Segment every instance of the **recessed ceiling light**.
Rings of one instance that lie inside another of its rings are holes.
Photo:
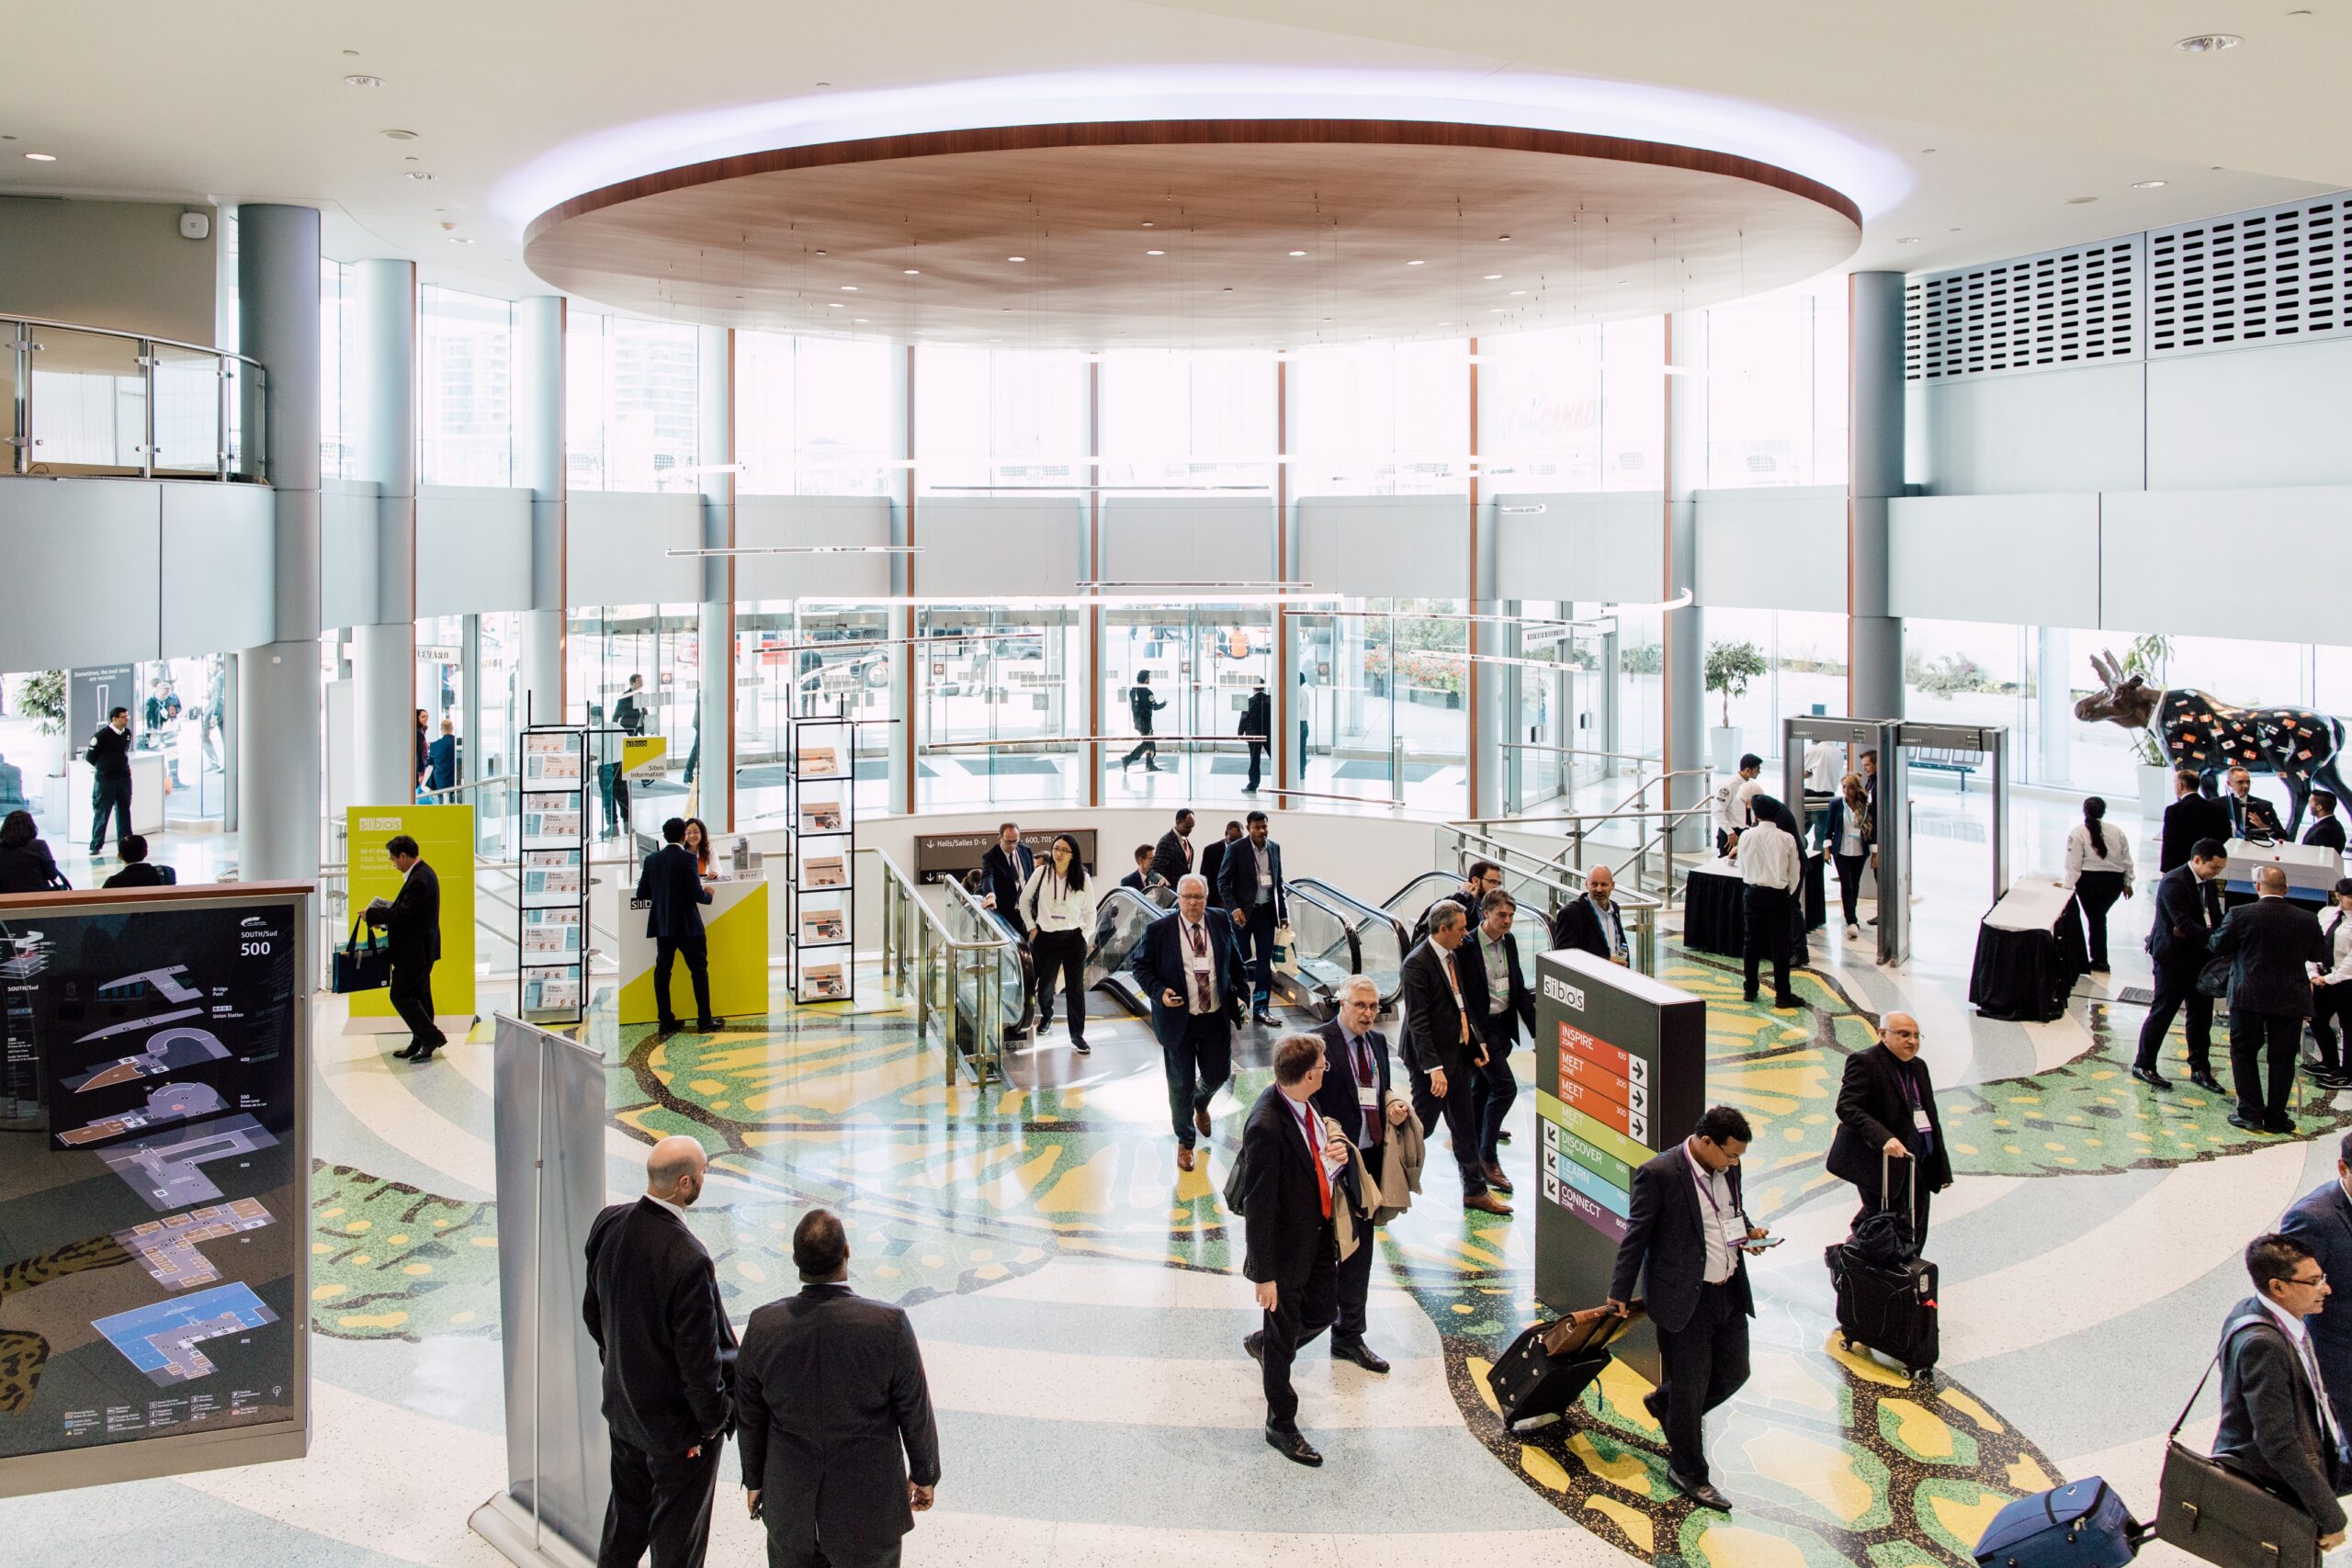
[[[1408,261],[1405,265],[1411,266],[1418,266],[1425,265],[1425,260],[1416,259]]]
[[[1894,243],[1899,245],[1905,245],[1919,243],[1919,237],[1914,236],[1904,236],[1895,238]]]
[[[1164,250],[1157,249],[1149,249],[1145,253],[1148,256],[1161,256],[1165,254]]]
[[[370,74],[348,74],[343,78],[345,85],[364,88],[379,88],[387,85],[384,79]]]
[[[2168,182],[2162,179],[2153,179],[2137,182],[2133,182],[2132,188],[2137,189],[2157,189],[2165,187]]]
[[[1508,234],[1498,235],[1498,243],[1510,243],[1512,237]]]
[[[56,155],[36,152],[24,153],[25,158],[30,161],[51,163],[57,161]]]
[[[854,324],[865,324],[869,319],[866,318],[853,318]]]
[[[2065,205],[2086,205],[2095,203],[2098,198],[2095,196],[2081,196],[2075,197],[2066,198]]]
[[[1026,262],[1026,256],[1015,254],[1016,255],[1010,255],[1006,258],[1009,263],[1020,263]]]
[[[435,176],[433,173],[420,170],[408,170],[402,172],[402,177],[410,181],[420,182],[429,182],[434,180]]]
[[[841,291],[849,292],[854,292],[858,291],[858,286],[840,286]]]
[[[1526,294],[1527,290],[1523,289],[1515,289],[1509,291],[1510,296],[1515,297],[1522,296]]]
[[[469,245],[476,242],[470,237],[454,235],[449,237],[454,244]]]
[[[1303,250],[1293,250],[1288,252],[1288,255],[1295,258],[1306,256],[1308,253]]]
[[[1489,313],[1507,313],[1506,308],[1491,308]]]
[[[844,307],[843,302],[836,301],[827,302],[827,308],[840,309]]]
[[[904,276],[920,276],[920,270],[912,267],[903,269]]]
[[[1157,226],[1153,220],[1144,220],[1141,224],[1142,227],[1148,228]]]
[[[1500,280],[1504,275],[1497,274],[1484,275],[1485,280],[1490,281]]]
[[[2222,51],[2239,46],[2244,40],[2241,35],[2224,33],[2213,33],[2191,36],[2177,40],[2174,46],[2179,51],[2195,54]]]
[[[419,134],[413,130],[401,129],[386,129],[381,133],[385,138],[403,141],[415,140]]]

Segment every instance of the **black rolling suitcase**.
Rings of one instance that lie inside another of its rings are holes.
[[[1562,1415],[1614,1359],[1610,1345],[1640,1313],[1638,1304],[1623,1318],[1604,1307],[1576,1313],[1551,1324],[1538,1324],[1522,1332],[1497,1359],[1488,1379],[1507,1427],[1539,1416]]]
[[[1838,1324],[1847,1344],[1865,1346],[1899,1363],[1915,1378],[1931,1370],[1939,1356],[1937,1266],[1917,1256],[1915,1202],[1909,1224],[1885,1208],[1891,1162],[1883,1156],[1882,1212],[1865,1221],[1847,1241],[1827,1247],[1824,1255],[1835,1285]]]

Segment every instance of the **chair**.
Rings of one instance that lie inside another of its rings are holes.
[[[0,813],[20,809],[31,809],[31,804],[23,794],[21,768],[5,762],[5,757],[0,757]]]

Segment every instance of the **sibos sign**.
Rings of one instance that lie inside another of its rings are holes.
[[[1544,988],[1547,996],[1574,1010],[1582,1011],[1585,1008],[1584,991],[1579,987],[1572,986],[1554,976],[1546,975],[1544,978]]]

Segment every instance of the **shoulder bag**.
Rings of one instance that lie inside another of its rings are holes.
[[[2240,1332],[2262,1320],[2245,1315],[2229,1324],[2222,1344],[2170,1430],[2161,1474],[2159,1506],[2154,1528],[2155,1536],[2219,1568],[2317,1568],[2321,1559],[2316,1521],[2299,1506],[2212,1457],[2198,1453],[2178,1442],[2178,1434],[2207,1382]]]
[[[359,935],[365,918],[355,921],[348,941],[333,953],[332,988],[337,995],[382,988],[390,985],[390,952],[373,927],[368,927],[366,945],[360,945]]]

